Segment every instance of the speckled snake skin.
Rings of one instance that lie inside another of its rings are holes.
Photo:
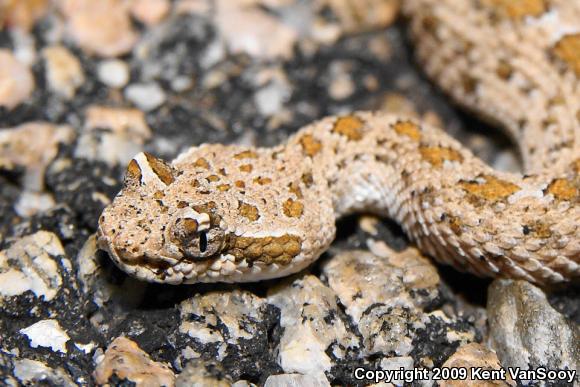
[[[580,270],[580,2],[565,0],[405,0],[403,10],[409,17],[417,55],[427,74],[460,104],[506,129],[520,148],[526,175],[503,173],[492,169],[439,129],[408,118],[380,113],[357,112],[347,116],[325,118],[300,130],[284,144],[270,149],[207,144],[189,149],[170,164],[142,152],[129,164],[123,189],[99,220],[99,244],[124,271],[144,280],[174,284],[204,282],[244,282],[284,276],[302,269],[318,258],[334,239],[336,218],[355,211],[371,211],[395,219],[422,250],[444,263],[484,276],[521,278],[539,284],[579,281]]]

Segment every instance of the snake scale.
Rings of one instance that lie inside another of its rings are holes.
[[[519,147],[526,174],[502,173],[485,164],[442,130],[410,118],[380,113],[358,112],[345,116],[324,118],[299,130],[284,144],[271,148],[259,148],[205,144],[188,150],[169,163],[142,152],[129,163],[123,189],[99,217],[98,246],[107,251],[121,269],[143,280],[175,284],[205,282],[245,282],[285,276],[303,269],[321,255],[335,237],[335,221],[343,215],[359,211],[369,211],[395,219],[419,248],[439,261],[481,276],[521,278],[541,285],[578,281],[580,270],[580,2],[565,0],[405,0],[402,11],[407,15],[418,59],[427,74],[459,104],[505,129]]]

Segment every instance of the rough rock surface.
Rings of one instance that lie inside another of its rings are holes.
[[[580,318],[577,288],[549,294],[547,300],[539,290],[519,284],[497,283],[490,292],[488,311],[484,310],[488,282],[435,265],[410,247],[402,231],[385,219],[363,215],[350,217],[337,224],[339,235],[329,251],[318,263],[291,278],[244,285],[161,286],[136,281],[116,268],[106,254],[97,250],[94,237],[98,216],[120,188],[126,162],[142,149],[169,160],[189,146],[209,142],[272,145],[284,140],[299,127],[325,115],[372,109],[403,111],[444,127],[481,157],[501,169],[518,170],[518,161],[507,139],[457,109],[424,78],[412,59],[404,23],[391,24],[398,8],[397,0],[104,0],[0,0],[0,144],[0,385],[92,386],[98,383],[127,386],[146,380],[175,386],[230,385],[238,386],[365,385],[372,382],[353,379],[355,367],[391,369],[455,365],[499,367],[487,344],[496,349],[502,366],[519,364],[578,365],[577,326]],[[501,341],[518,345],[518,352],[501,345]]]
[[[487,370],[499,370],[503,367],[499,361],[495,352],[480,344],[476,343],[470,343],[460,347],[443,365],[443,367],[452,368],[463,368],[469,370],[480,368]],[[467,383],[471,386],[481,387],[488,386],[515,386],[516,384],[507,373],[506,379],[496,378],[489,378],[489,380],[482,380],[474,379],[470,376],[463,380],[456,380],[442,381],[439,386],[443,387],[462,386]]]
[[[173,387],[175,384],[175,376],[168,366],[162,363],[152,361],[146,353],[140,349],[136,343],[124,337],[117,337],[109,346],[101,359],[97,360],[98,363],[94,373],[95,381],[99,384],[103,384],[110,383],[114,385],[120,381],[134,382],[136,385],[151,386],[160,386]]]
[[[531,369],[541,367],[552,369],[561,369],[578,370],[580,366],[580,329],[578,325],[568,320],[550,306],[545,295],[541,290],[525,281],[497,280],[489,287],[488,304],[488,314],[490,330],[490,343],[497,352],[499,358],[504,366],[517,367],[524,369]]]

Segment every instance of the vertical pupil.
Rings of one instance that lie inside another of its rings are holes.
[[[200,252],[205,252],[207,248],[207,237],[206,232],[201,232],[199,236],[199,240]]]

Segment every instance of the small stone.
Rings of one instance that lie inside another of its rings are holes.
[[[414,333],[408,326],[426,323],[431,319],[423,312],[422,307],[438,297],[437,287],[439,278],[433,265],[414,249],[408,249],[400,253],[390,250],[385,245],[382,256],[376,255],[381,251],[372,251],[376,254],[361,250],[347,251],[334,257],[323,264],[323,271],[328,280],[329,287],[333,289],[362,336],[364,345],[363,352],[368,355],[387,354],[408,355],[413,348]],[[424,298],[417,298],[414,292],[418,289],[423,289]]]
[[[176,92],[180,93],[192,88],[194,84],[193,80],[189,77],[185,76],[179,76],[171,80],[171,89]]]
[[[0,131],[0,147],[2,151],[0,154],[0,167],[7,170],[13,170],[18,167],[22,167],[26,170],[23,181],[23,186],[27,189],[33,191],[41,191],[44,187],[44,179],[45,169],[56,156],[58,151],[59,144],[69,144],[74,138],[74,130],[67,126],[57,126],[53,124],[38,122],[23,124],[13,128],[7,128]]]
[[[263,69],[257,72],[254,77],[253,82],[259,89],[254,96],[254,100],[259,111],[262,115],[269,116],[279,113],[284,107],[284,105],[292,93],[291,86],[286,74],[283,69],[277,66],[271,66]]]
[[[162,88],[157,83],[149,83],[145,84],[133,84],[127,87],[125,94],[126,98],[135,104],[139,108],[144,111],[151,111],[162,105],[165,101],[165,94]]]
[[[254,384],[249,382],[245,380],[239,380],[232,384],[231,383],[231,387],[255,387],[255,385]]]
[[[49,2],[48,0],[17,0],[13,1],[3,1],[0,6],[0,10],[6,14],[0,17],[0,30],[2,26],[4,16],[6,24],[9,28],[17,28],[25,31],[29,31],[33,28],[34,23],[45,15],[48,8]]]
[[[202,387],[206,386],[219,387],[228,387],[232,386],[230,378],[225,377],[219,378],[207,370],[208,363],[204,362],[199,359],[195,359],[190,361],[189,361],[178,377],[175,384],[176,387]],[[222,370],[219,364],[211,364],[212,368]]]
[[[267,339],[278,322],[278,316],[277,308],[267,303],[264,299],[246,291],[235,289],[207,292],[196,295],[182,302],[179,306],[180,317],[179,334],[187,337],[195,343],[194,352],[185,348],[181,351],[182,358],[187,359],[192,356],[197,357],[197,353],[209,356],[218,364],[228,368],[227,373],[234,381],[242,377],[250,379],[257,379],[266,372],[281,372],[280,366],[275,363],[275,355]]]
[[[359,227],[364,231],[369,234],[373,236],[377,236],[379,232],[377,227],[380,221],[378,217],[371,215],[364,215],[359,218]]]
[[[114,57],[128,53],[137,41],[138,37],[132,26],[127,7],[122,0],[68,0],[59,4],[63,13],[67,19],[67,29],[69,34],[83,50],[89,54],[93,54],[104,57]]]
[[[70,339],[67,333],[61,327],[57,320],[48,319],[46,320],[42,320],[26,328],[20,330],[21,333],[29,338],[31,347],[35,348],[40,347],[46,347],[58,352],[67,353],[66,344]]]
[[[87,108],[86,113],[86,119],[84,129],[88,131],[94,131],[100,129],[106,129],[114,133],[124,137],[131,137],[134,141],[142,144],[151,137],[152,133],[146,121],[145,115],[142,111],[135,109],[108,107],[94,105]]]
[[[467,378],[459,380],[448,379],[440,381],[440,387],[459,387],[467,385],[477,387],[510,386],[515,386],[516,384],[512,379],[508,371],[505,372],[505,379],[501,373],[502,367],[494,351],[478,343],[468,343],[458,348],[456,352],[446,360],[442,367],[453,369],[466,369]],[[492,378],[487,380],[475,379],[471,379],[472,369],[480,369],[488,371],[495,371]]]
[[[33,75],[29,68],[15,58],[11,51],[4,49],[0,49],[0,107],[5,107],[10,110],[16,107],[30,97],[35,86]]]
[[[342,100],[351,96],[356,91],[356,87],[350,73],[350,68],[349,64],[342,62],[335,62],[330,67],[330,71],[329,71],[331,79],[328,89],[328,93],[330,97],[336,100]]]
[[[359,341],[348,329],[345,323],[339,317],[340,313],[335,293],[317,278],[311,275],[307,275],[292,282],[286,282],[270,291],[268,297],[269,302],[277,306],[281,311],[280,325],[284,328],[284,332],[280,340],[278,361],[286,373],[299,373],[305,375],[318,375],[331,370],[333,362],[328,353],[332,352],[335,357],[340,359],[346,357],[346,352],[359,347]]]
[[[54,369],[36,360],[26,359],[16,359],[13,361],[14,369],[14,375],[22,384],[27,386],[40,385],[47,385],[71,387],[79,385],[73,382],[70,377],[63,368],[59,367]]]
[[[580,328],[551,307],[545,295],[540,289],[525,281],[498,279],[493,282],[489,289],[487,306],[490,341],[504,367],[519,367],[523,369],[534,369],[540,367],[545,367],[551,369],[563,369],[576,370],[580,368]]]
[[[260,114],[267,116],[272,115],[280,111],[283,107],[284,103],[289,96],[287,91],[280,84],[272,83],[267,86],[259,90],[255,95],[255,102],[259,110]]]
[[[317,376],[296,374],[281,374],[277,375],[272,375],[268,377],[263,387],[296,387],[300,386],[323,387],[330,387],[330,384],[323,374]]]
[[[522,167],[519,159],[517,153],[512,150],[508,150],[504,151],[499,151],[495,156],[492,165],[495,169],[508,172],[517,173],[522,170]]]
[[[118,337],[108,347],[102,359],[98,364],[94,372],[94,377],[97,383],[101,385],[105,385],[114,374],[120,379],[125,379],[138,385],[147,386],[158,386],[173,387],[175,384],[175,376],[172,370],[166,364],[153,361],[146,352],[140,349],[138,345],[130,339],[123,337]]]
[[[380,110],[385,112],[390,113],[405,115],[412,117],[418,117],[416,107],[412,101],[403,95],[398,93],[387,93],[382,99],[381,103]]]
[[[26,217],[30,217],[38,213],[46,212],[55,206],[56,204],[52,195],[48,193],[33,192],[29,191],[24,191],[21,195],[18,201],[15,205],[14,208],[16,212],[19,216]]]
[[[214,292],[184,301],[180,306],[180,312],[184,318],[180,326],[180,331],[198,340],[201,344],[223,342],[223,336],[211,326],[219,320],[227,327],[231,343],[235,343],[240,339],[249,340],[259,333],[257,324],[244,324],[244,327],[240,326],[240,321],[258,321],[261,316],[260,308],[265,305],[265,301],[248,292],[233,291],[235,292]],[[194,316],[204,316],[199,319],[189,319]]]
[[[320,2],[327,5],[337,16],[344,31],[350,33],[359,33],[384,28],[391,24],[395,19],[398,13],[400,1],[396,0],[367,0],[363,1],[357,0],[335,0],[331,1]]]
[[[127,164],[137,152],[142,151],[143,145],[151,136],[151,130],[146,121],[144,112],[138,109],[118,108],[99,106],[90,106],[85,113],[86,119],[83,132],[78,140],[75,155],[86,159],[104,161],[110,165]]]
[[[40,231],[34,234],[19,239],[7,249],[0,251],[0,306],[2,306],[12,297],[24,294],[25,292],[30,291],[38,298],[42,298],[45,302],[52,300],[57,294],[62,284],[62,279],[57,263],[65,253],[60,241],[55,234],[44,231]]]
[[[97,72],[99,80],[108,86],[114,88],[120,88],[124,87],[128,83],[130,76],[130,72],[129,67],[125,61],[119,60],[108,60],[100,63],[98,67]]]
[[[274,16],[257,7],[244,6],[242,2],[220,0],[217,7],[216,23],[227,45],[232,53],[244,53],[253,57],[266,59],[283,58],[290,58],[298,38],[298,31],[290,27]]]
[[[130,3],[130,12],[137,20],[147,25],[155,25],[161,22],[168,14],[172,5],[169,0],[132,0]]]
[[[85,79],[83,70],[80,62],[69,50],[62,46],[53,46],[43,49],[43,55],[46,61],[47,79],[49,88],[66,99],[70,99],[74,96],[76,89],[84,83]]]
[[[394,371],[402,369],[407,370],[412,370],[414,363],[413,358],[409,356],[405,356],[401,357],[392,357],[386,358],[381,360],[380,365],[380,370],[390,371]],[[393,379],[392,382],[395,386],[404,386],[404,379]]]

